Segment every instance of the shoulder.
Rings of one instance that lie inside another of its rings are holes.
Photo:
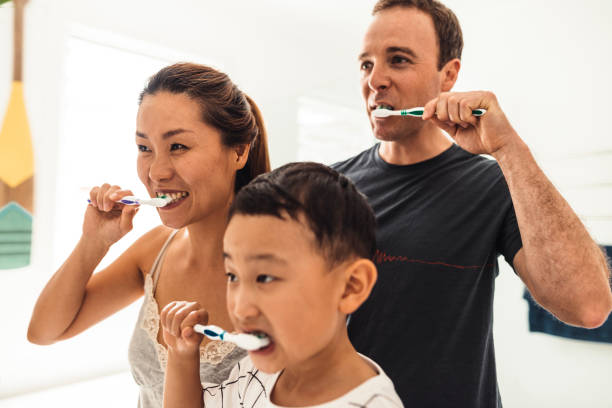
[[[347,402],[351,405],[357,405],[362,407],[375,408],[399,408],[403,407],[401,400],[395,390],[393,383],[383,370],[377,363],[365,356],[360,354],[361,357],[372,366],[374,367],[378,374],[374,377],[370,378],[355,389],[347,394]]]
[[[138,266],[143,275],[150,271],[157,256],[166,242],[175,230],[162,225],[160,225],[147,232],[139,238],[126,250],[125,255],[131,257]]]
[[[356,170],[361,169],[365,166],[369,165],[372,161],[372,154],[377,148],[378,144],[375,145],[348,159],[335,163],[330,166],[337,171],[344,174],[350,173],[352,171]]]

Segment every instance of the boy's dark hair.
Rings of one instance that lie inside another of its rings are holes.
[[[260,175],[237,193],[229,212],[229,219],[238,214],[251,215],[271,215],[284,219],[288,215],[298,222],[301,215],[305,218],[307,225],[314,234],[317,245],[331,265],[335,265],[355,257],[372,259],[376,248],[375,239],[375,218],[372,210],[365,198],[345,176],[324,165],[311,162],[299,162],[285,165],[269,173]]]
[[[375,15],[384,10],[399,6],[416,8],[431,16],[436,33],[439,50],[438,59],[438,70],[441,70],[445,64],[455,58],[461,59],[463,44],[462,32],[457,18],[453,11],[438,1],[434,0],[378,0],[373,9],[372,15]]]

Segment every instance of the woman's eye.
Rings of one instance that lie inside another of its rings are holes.
[[[171,151],[179,150],[183,150],[188,148],[184,145],[179,143],[173,143],[170,148]]]
[[[256,281],[258,283],[269,283],[277,279],[269,275],[265,275],[263,274],[257,276]]]
[[[366,61],[361,63],[360,68],[362,70],[368,70],[372,67],[372,63],[368,61]]]
[[[228,281],[229,282],[235,282],[237,279],[236,275],[232,273],[228,272],[226,274]]]
[[[150,150],[147,146],[143,145],[137,145],[137,147],[140,153],[141,152],[150,152]]]

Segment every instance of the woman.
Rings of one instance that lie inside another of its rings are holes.
[[[236,192],[256,176],[269,170],[266,135],[260,113],[254,102],[237,88],[226,75],[209,67],[186,63],[166,67],[153,76],[141,94],[137,118],[138,174],[151,197],[165,195],[173,198],[169,204],[157,209],[163,224],[141,237],[109,266],[98,273],[92,274],[111,246],[129,231],[138,208],[117,203],[123,196],[132,195],[131,191],[105,184],[90,191],[90,204],[86,210],[81,239],[72,253],[44,288],[35,306],[28,331],[28,339],[35,344],[49,344],[72,337],[128,305],[144,294],[144,300],[130,345],[129,358],[135,380],[140,386],[139,406],[144,407],[161,407],[167,351],[159,323],[159,310],[175,298],[197,301],[211,314],[210,323],[226,328],[232,328],[225,306],[225,278],[222,245],[229,207]],[[226,378],[232,366],[246,354],[229,343],[205,340],[200,348],[201,360],[200,373],[202,381],[218,383]]]

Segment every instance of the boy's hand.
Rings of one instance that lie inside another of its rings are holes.
[[[160,319],[163,330],[163,337],[168,349],[169,353],[174,353],[183,356],[187,356],[191,357],[195,354],[199,355],[199,346],[204,336],[194,331],[192,327],[196,324],[207,324],[208,320],[208,313],[202,308],[198,302],[174,301],[165,306],[160,315]]]

